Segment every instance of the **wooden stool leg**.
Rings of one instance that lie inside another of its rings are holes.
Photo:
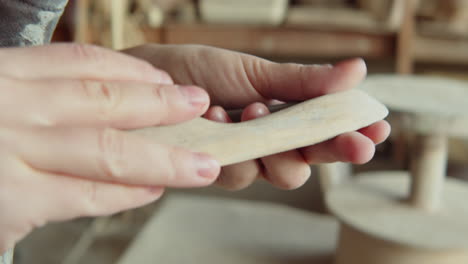
[[[437,210],[439,207],[441,202],[442,192],[446,171],[447,155],[447,137],[443,135],[417,135],[415,139],[415,143],[412,149],[413,152],[411,168],[412,180],[409,201],[412,205],[418,208],[431,211]]]
[[[397,43],[396,66],[396,72],[400,74],[410,74],[414,72],[414,58],[413,54],[414,24],[415,0],[406,0],[404,3],[404,15],[402,24],[400,29],[398,33]]]
[[[352,171],[351,165],[347,163],[337,162],[336,163],[322,164],[318,165],[318,169],[319,179],[320,186],[323,193],[327,193],[332,187],[337,185],[344,181],[348,180],[351,176]]]
[[[350,164],[341,162],[334,162],[336,163],[323,164],[317,165],[318,171],[319,183],[321,191],[323,197],[325,197],[327,193],[333,188],[347,180],[351,177],[352,171],[352,167]],[[326,213],[331,213],[325,202],[324,202],[324,209]]]
[[[125,44],[125,21],[126,11],[128,7],[128,0],[115,0],[111,2],[111,24],[112,48],[118,50],[123,49]]]

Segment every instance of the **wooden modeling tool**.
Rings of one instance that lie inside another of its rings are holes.
[[[175,125],[141,129],[133,132],[149,137],[159,143],[168,144],[182,147],[195,151],[208,153],[212,155],[223,165],[227,165],[261,157],[323,142],[338,135],[365,127],[386,117],[388,113],[386,107],[362,91],[358,90],[349,91],[326,95],[297,104],[264,117],[240,123],[219,123],[201,118]]]
[[[339,264],[369,264],[373,263],[386,264],[394,263],[403,264],[468,263],[468,207],[466,203],[468,196],[468,185],[463,181],[445,178],[447,157],[447,137],[468,137],[468,84],[461,81],[433,77],[397,76],[383,76],[370,77],[364,82],[361,88],[388,106],[391,110],[403,114],[407,121],[403,127],[415,134],[415,143],[412,147],[412,163],[410,172],[398,171],[388,171],[361,174],[345,185],[338,185],[327,193],[327,206],[340,220],[341,228],[335,262]]]

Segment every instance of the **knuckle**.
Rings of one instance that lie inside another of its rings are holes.
[[[160,159],[159,160],[161,165],[158,169],[157,184],[166,185],[176,184],[185,177],[192,173],[190,165],[188,165],[191,162],[187,162],[187,155],[181,150],[176,147],[164,147],[159,149],[160,153],[159,155]],[[155,182],[151,183],[154,184]]]
[[[80,199],[83,201],[82,206],[82,216],[86,216],[95,215],[97,212],[97,207],[98,197],[97,199],[98,191],[98,187],[96,182],[90,181],[84,181],[81,185],[83,199]]]
[[[161,181],[164,183],[170,183],[175,182],[178,177],[179,179],[180,169],[179,171],[180,166],[178,166],[178,159],[180,159],[177,150],[169,149],[167,152],[168,161],[167,162],[167,167],[163,174],[161,176]]]
[[[24,162],[19,160],[19,157],[11,152],[11,147],[5,144],[1,144],[0,147],[1,148],[0,153],[0,202],[10,200],[8,199],[1,199],[6,197],[1,195],[9,195],[12,193],[2,191],[6,190],[13,188],[17,188],[25,183],[24,180],[28,178],[23,169]],[[14,175],[14,177],[11,176]]]
[[[80,80],[79,84],[81,92],[87,100],[93,101],[97,103],[98,109],[98,115],[103,121],[111,120],[113,114],[116,108],[121,104],[122,98],[122,89],[114,84],[108,82],[104,82],[84,80]]]
[[[294,63],[285,63],[283,64],[287,72],[297,73],[296,83],[294,85],[299,89],[301,98],[306,98],[310,97],[310,92],[308,89],[309,85],[307,81],[310,74],[310,69],[306,66],[302,64]],[[322,90],[322,87],[317,88]],[[318,92],[321,93],[321,91]]]
[[[282,63],[278,64],[278,65],[284,72],[293,73],[295,77],[294,81],[293,86],[298,87],[299,91],[301,92],[300,96],[307,96],[310,92],[307,90],[309,86],[308,80],[310,80],[310,66],[305,65],[297,63],[292,63],[288,62],[286,63]],[[321,87],[317,87],[321,89],[323,88]]]
[[[72,57],[78,60],[91,61],[100,61],[105,59],[103,49],[97,46],[92,45],[88,44],[74,43],[73,44],[69,44],[69,47]]]
[[[117,180],[121,180],[124,175],[124,162],[123,156],[125,140],[121,133],[115,130],[108,128],[104,128],[99,131],[98,141],[100,154],[100,169],[105,179],[113,181]]]
[[[168,118],[169,114],[168,107],[170,103],[168,92],[165,86],[157,85],[153,88],[153,94],[156,99],[158,105],[160,110],[158,115],[159,117],[159,121],[165,120]]]
[[[156,98],[157,99],[159,104],[166,105],[168,104],[168,98],[167,91],[164,86],[158,85],[157,85],[153,87],[153,94]]]
[[[292,68],[293,67],[295,67],[297,69],[298,75],[298,86],[300,89],[302,98],[308,98],[309,96],[308,85],[307,81],[310,74],[309,69],[307,66],[300,64],[293,64]],[[320,93],[323,93],[323,91],[320,91]],[[320,88],[323,89],[323,87]]]

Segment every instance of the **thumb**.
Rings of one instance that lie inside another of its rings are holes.
[[[365,77],[367,72],[365,62],[359,58],[339,62],[335,65],[306,65],[290,63],[276,63],[264,60],[259,63],[252,61],[244,63],[246,69],[246,73],[256,90],[265,98],[274,99],[285,101],[300,101],[331,93],[337,92],[352,88],[361,82]]]

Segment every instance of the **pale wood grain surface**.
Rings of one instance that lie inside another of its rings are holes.
[[[170,126],[149,128],[132,132],[151,138],[156,142],[183,147],[196,151],[212,154],[223,166],[315,144],[327,140],[343,133],[356,130],[369,125],[386,117],[389,111],[380,103],[362,91],[352,90],[319,97],[296,105],[264,117],[246,122],[226,124],[218,123],[201,118],[180,124]]]

